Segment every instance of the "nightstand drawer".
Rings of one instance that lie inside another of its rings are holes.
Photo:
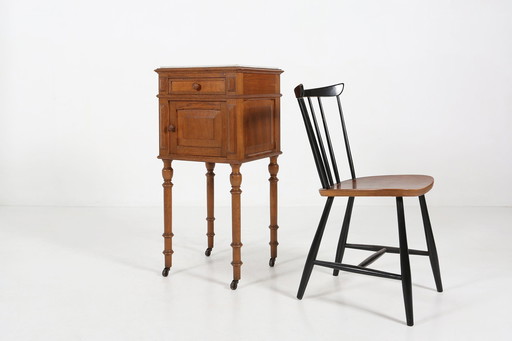
[[[183,93],[192,94],[225,94],[226,90],[226,83],[224,78],[206,78],[202,79],[169,79],[169,93],[174,94],[178,93],[185,94]]]

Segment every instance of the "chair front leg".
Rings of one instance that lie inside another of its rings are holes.
[[[405,216],[403,202],[403,197],[396,197],[397,208],[398,222],[399,242],[401,277],[406,315],[407,325],[410,326],[414,325],[413,318],[412,286],[410,266],[408,247],[405,222]]]
[[[320,244],[332,205],[334,197],[328,197],[316,232],[309,252],[307,257],[297,295],[297,299],[302,299],[308,282],[318,253]]]
[[[337,263],[341,263],[342,261],[345,249],[348,233],[351,217],[353,206],[354,201],[354,197],[349,197],[348,200],[344,218],[336,252],[335,261]],[[334,269],[333,272],[333,276],[338,276],[339,270]]]
[[[443,288],[441,278],[438,256],[431,225],[428,212],[427,207],[426,201],[424,195],[419,197],[422,216],[427,244],[427,248],[436,286],[438,292],[443,292]]]

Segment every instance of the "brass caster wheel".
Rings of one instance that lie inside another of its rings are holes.
[[[205,252],[205,255],[209,257],[211,254],[212,248],[207,248]]]
[[[237,289],[238,281],[239,280],[233,280],[230,285],[230,287],[232,290],[236,290]]]
[[[162,276],[165,277],[167,277],[170,269],[169,267],[165,267],[162,272]]]
[[[272,267],[274,267],[276,258],[275,257],[271,257],[273,258],[270,258],[269,262],[269,266]]]

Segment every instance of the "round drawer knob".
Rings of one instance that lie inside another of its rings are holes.
[[[192,88],[197,91],[200,91],[201,89],[201,84],[197,83],[193,83]]]
[[[176,127],[175,126],[171,124],[171,125],[168,126],[168,131],[170,132],[174,132],[176,131]]]

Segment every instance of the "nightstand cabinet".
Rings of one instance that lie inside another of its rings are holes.
[[[241,255],[240,226],[241,164],[253,160],[269,157],[271,219],[270,217],[271,253],[270,265],[273,266],[277,255],[277,174],[278,170],[277,157],[281,154],[280,145],[280,69],[235,66],[220,67],[160,68],[156,70],[159,78],[159,156],[164,162],[164,248],[165,261],[164,276],[168,275],[172,259],[172,178],[173,170],[170,163],[174,160],[197,161],[205,162],[207,173],[207,225],[208,247],[205,254],[210,255],[213,247],[213,180],[215,163],[227,163],[231,165],[232,172],[230,176],[232,201],[233,263],[234,278],[230,288],[235,289],[240,278]]]

